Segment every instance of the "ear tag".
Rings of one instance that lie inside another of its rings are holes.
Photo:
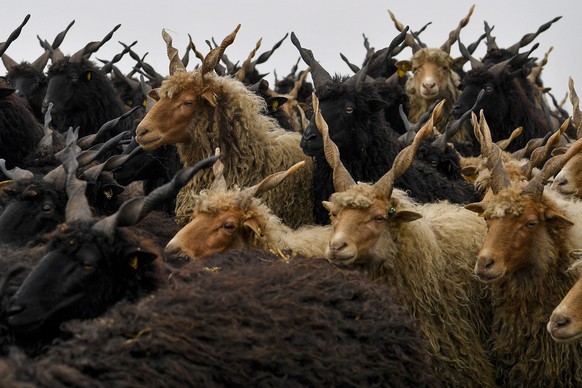
[[[135,256],[129,260],[129,265],[135,270],[137,270],[138,266],[138,260],[137,256]]]
[[[142,104],[144,108],[145,107],[147,106],[147,101],[145,100],[144,99]]]
[[[104,190],[104,195],[108,201],[109,200],[113,197],[113,192],[111,188],[107,188],[109,189]]]
[[[388,217],[392,217],[396,212],[396,209],[394,207],[390,207],[390,209],[388,211]]]
[[[92,72],[88,72],[86,77],[88,81],[90,81],[92,77]]]
[[[277,101],[276,99],[272,101],[272,108],[275,109],[279,106],[278,99]]]

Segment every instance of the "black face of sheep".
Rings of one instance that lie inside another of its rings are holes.
[[[5,244],[22,245],[41,234],[52,231],[60,223],[64,221],[65,217],[64,210],[65,196],[64,192],[60,193],[40,182],[36,183],[28,180],[24,182],[16,182],[4,189],[3,194],[0,198],[1,205],[0,222],[0,243]]]
[[[32,332],[41,327],[52,327],[60,322],[74,318],[88,318],[100,315],[113,303],[121,299],[136,300],[141,294],[154,291],[160,281],[156,263],[161,254],[158,248],[139,243],[137,238],[128,233],[115,235],[117,243],[112,245],[107,235],[95,233],[92,229],[92,223],[71,226],[70,230],[64,230],[50,242],[49,251],[25,280],[10,302],[8,322],[12,328],[18,331]]]
[[[135,197],[125,202],[115,214],[99,220],[93,218],[84,193],[87,182],[78,180],[75,175],[78,164],[70,146],[63,157],[67,178],[67,193],[69,197],[66,214],[66,221],[50,236],[46,255],[28,276],[10,301],[7,312],[9,325],[16,331],[30,333],[45,328],[53,328],[63,321],[74,318],[96,317],[120,299],[135,300],[157,288],[161,282],[161,250],[154,244],[134,231],[123,227],[134,225],[158,205],[170,199],[196,172],[213,164],[217,156],[205,159],[192,167],[181,170],[171,182],[155,190],[146,197]]]

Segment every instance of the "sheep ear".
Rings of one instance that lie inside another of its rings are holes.
[[[202,94],[202,96],[213,108],[217,106],[218,105],[217,98],[216,94],[210,90],[208,90]]]
[[[147,97],[154,99],[152,100],[159,101],[160,99],[160,95],[159,97],[158,89],[152,89],[147,93]]]
[[[322,204],[326,210],[331,211],[332,203],[333,202],[327,201],[322,201]]]
[[[472,211],[479,214],[484,213],[487,207],[487,203],[485,202],[476,202],[478,203],[473,203],[465,205],[465,209]]]
[[[545,217],[546,221],[556,227],[570,227],[574,225],[574,223],[565,217],[561,214],[553,210],[549,209],[545,211]]]
[[[141,247],[133,247],[124,252],[124,256],[126,259],[129,266],[135,270],[137,270],[142,266],[147,265],[151,263],[156,260],[159,256],[159,252],[153,250],[149,250],[143,246]]]
[[[422,218],[422,214],[416,212],[405,210],[401,210],[403,211],[398,211],[394,214],[391,216],[391,220],[393,220],[400,223],[404,223],[414,221],[420,218]]]
[[[400,60],[395,63],[395,65],[397,69],[397,73],[400,78],[404,77],[408,71],[412,70],[412,62],[409,60]]]
[[[246,220],[243,224],[243,226],[252,230],[256,237],[262,237],[264,236],[263,231],[260,226],[258,220],[257,220],[253,218]]]

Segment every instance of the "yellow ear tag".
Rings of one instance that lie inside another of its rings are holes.
[[[147,102],[145,99],[142,104],[144,108],[145,107],[147,106]]]
[[[406,71],[399,68],[397,71],[397,74],[399,78],[403,78],[406,74]]]
[[[138,260],[137,256],[134,256],[129,262],[130,267],[131,267],[135,270],[137,270],[138,266]]]
[[[90,81],[92,76],[92,74],[93,73],[89,72],[87,73],[87,77],[86,77],[88,81]]]
[[[279,106],[278,100],[273,100],[272,103],[272,108],[275,109]]]

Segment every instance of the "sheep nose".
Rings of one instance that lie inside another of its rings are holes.
[[[149,131],[146,127],[138,127],[136,130],[136,140],[138,140],[144,137]]]
[[[553,323],[556,328],[560,328],[569,325],[571,321],[569,318],[562,316],[558,316],[553,318]]]
[[[436,86],[436,82],[432,81],[428,81],[423,83],[423,87],[428,90],[431,90],[435,88]]]
[[[479,270],[485,270],[489,269],[495,264],[495,260],[492,258],[490,258],[485,256],[481,256],[478,258],[478,262],[477,265]]]
[[[347,245],[347,243],[343,241],[331,241],[329,244],[329,248],[332,252],[337,253],[344,249]]]
[[[317,134],[315,132],[311,131],[307,132],[306,131],[303,135],[303,139],[304,137],[305,141],[310,141],[315,139],[316,137],[317,139]]]

